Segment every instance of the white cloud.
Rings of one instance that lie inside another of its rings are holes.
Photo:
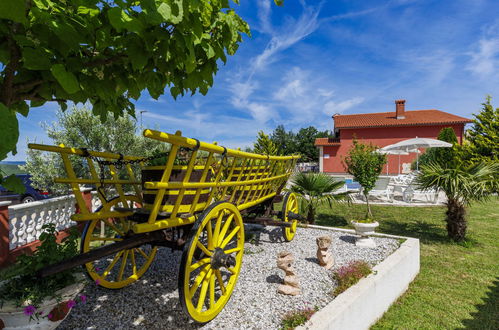
[[[337,102],[333,101],[329,101],[325,104],[324,105],[323,109],[323,113],[329,116],[331,116],[337,113],[341,113],[340,114],[353,107],[360,104],[364,101],[364,97],[356,97],[342,101]]]
[[[482,76],[487,76],[493,74],[497,74],[499,70],[499,38],[495,38],[483,38],[479,41],[478,46],[476,51],[470,53],[471,59],[467,68],[475,74]]]
[[[318,17],[320,10],[319,8],[315,9],[315,8],[304,7],[303,13],[301,15],[297,20],[293,19],[289,19],[287,23],[278,30],[281,32],[274,32],[272,38],[268,43],[264,51],[253,60],[252,74],[256,71],[264,69],[269,64],[275,61],[275,56],[280,52],[287,49],[303,39],[315,31],[318,27]]]
[[[260,21],[259,31],[263,33],[271,34],[273,33],[273,29],[271,21],[271,4],[272,0],[258,0],[258,13],[259,23]]]

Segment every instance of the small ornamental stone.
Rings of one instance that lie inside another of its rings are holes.
[[[290,295],[296,295],[301,294],[301,290],[299,285],[298,278],[295,274],[295,270],[293,269],[292,264],[294,262],[294,258],[291,252],[286,251],[278,253],[277,267],[285,271],[284,284],[278,286],[278,292],[283,294]]]
[[[334,264],[334,259],[331,252],[327,251],[330,246],[332,241],[331,237],[327,236],[316,237],[316,242],[318,247],[317,252],[317,257],[319,264],[323,267],[327,269],[331,269]]]

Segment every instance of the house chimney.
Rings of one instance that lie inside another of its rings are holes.
[[[405,100],[395,100],[396,108],[396,118],[399,119],[405,119]]]

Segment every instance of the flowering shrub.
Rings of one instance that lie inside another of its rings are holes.
[[[298,326],[299,326],[307,322],[311,317],[318,309],[317,305],[315,308],[306,307],[302,309],[294,311],[289,312],[284,315],[281,322],[281,330],[291,330]]]
[[[37,273],[43,267],[51,264],[55,264],[61,261],[66,260],[78,254],[78,241],[79,233],[75,230],[71,231],[70,235],[63,239],[61,243],[57,242],[56,229],[54,224],[46,224],[41,227],[43,231],[39,237],[41,244],[32,255],[22,255],[18,257],[15,265],[4,269],[0,273],[0,305],[5,301],[12,301],[18,306],[23,306],[27,302],[36,307],[46,298],[56,298],[54,293],[65,287],[80,281],[75,275],[75,270],[71,269],[52,275],[40,280]],[[24,312],[30,312],[30,309]]]
[[[340,268],[334,272],[333,277],[337,282],[338,285],[332,294],[336,296],[348,289],[351,286],[355,284],[362,278],[368,275],[372,272],[371,268],[367,262],[363,261],[353,261],[347,265]]]
[[[42,311],[38,311],[36,305],[29,305],[24,307],[23,311],[25,315],[30,317],[30,321],[35,319],[38,320],[41,318],[46,318],[53,322],[61,320],[65,317],[70,310],[78,304],[78,300],[67,300],[69,301],[62,302],[56,305],[47,315],[43,315]],[[79,295],[79,302],[85,304],[88,298],[84,295]]]

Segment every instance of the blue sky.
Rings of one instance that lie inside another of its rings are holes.
[[[136,104],[138,118],[141,110],[144,126],[171,132],[181,129],[184,135],[207,141],[216,141],[228,147],[250,146],[259,130],[270,132],[279,124],[294,130],[311,125],[321,129],[332,129],[333,122],[331,117],[335,112],[343,114],[394,111],[394,99],[406,99],[406,110],[437,109],[471,118],[471,114],[478,111],[487,94],[492,95],[495,107],[499,106],[499,0],[412,0],[372,1],[358,0],[330,1],[307,1],[287,0],[282,8],[275,6],[272,0],[242,0],[236,10],[251,26],[252,38],[245,37],[237,53],[228,59],[227,65],[221,65],[212,89],[205,95],[186,96],[175,101],[168,94],[155,101],[145,92]],[[20,117],[21,135],[18,146],[19,153],[6,160],[21,160],[25,158],[26,140],[49,143],[39,123],[54,121],[57,104],[31,109],[28,119]]]

